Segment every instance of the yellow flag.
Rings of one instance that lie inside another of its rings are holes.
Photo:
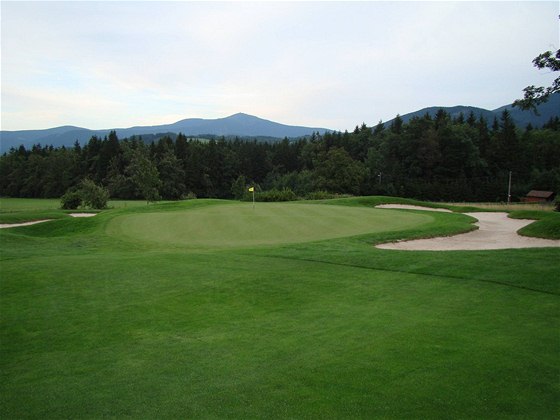
[[[247,190],[250,192],[254,192],[254,187],[251,187]]]

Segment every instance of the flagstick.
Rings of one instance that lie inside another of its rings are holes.
[[[252,192],[253,196],[253,211],[255,208],[255,194],[254,187]]]

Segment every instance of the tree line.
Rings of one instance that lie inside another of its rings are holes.
[[[398,116],[389,124],[380,123],[373,128],[363,124],[351,132],[316,133],[306,139],[265,142],[236,138],[232,140],[221,138],[207,140],[191,139],[180,133],[175,139],[166,136],[147,144],[140,136],[120,140],[114,131],[104,138],[93,137],[83,147],[77,142],[72,148],[35,145],[29,150],[23,147],[14,148],[0,157],[0,192],[1,196],[46,198],[59,197],[87,180],[107,189],[111,197],[120,199],[173,200],[188,197],[242,198],[248,185],[255,185],[259,191],[285,191],[292,197],[305,197],[317,192],[360,195],[384,194],[430,200],[479,201],[506,201],[510,170],[512,174],[512,198],[523,196],[531,189],[560,191],[560,122],[557,116],[539,129],[529,126],[522,130],[516,127],[507,110],[499,118],[489,121],[472,114],[453,117],[441,109],[435,116],[416,117],[406,123]]]

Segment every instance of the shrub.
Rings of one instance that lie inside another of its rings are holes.
[[[256,192],[255,197],[255,201],[264,202],[275,202],[294,201],[298,199],[297,195],[289,188],[285,188],[281,190],[276,189],[272,189],[267,191],[260,192]],[[244,201],[252,201],[252,193],[247,192],[244,197]]]
[[[94,183],[91,179],[84,179],[79,185],[78,187],[72,187],[65,193],[61,199],[61,209],[76,209],[82,205],[86,207],[97,209],[102,209],[106,208],[109,197],[109,193],[107,189]]]
[[[354,196],[352,194],[348,194],[330,193],[326,191],[322,190],[323,191],[319,191],[311,192],[305,195],[305,199],[308,200],[324,200],[331,199],[346,198],[350,198]]]
[[[555,200],[555,211],[560,212],[560,195],[558,195]]]
[[[331,199],[335,197],[335,195],[326,191],[322,190],[324,191],[317,191],[308,193],[305,197],[305,199],[310,200],[318,200]]]
[[[73,210],[77,209],[82,203],[82,199],[80,191],[74,190],[68,190],[61,198],[61,209]]]
[[[85,206],[96,209],[103,209],[107,207],[107,202],[109,198],[109,193],[107,189],[94,183],[91,179],[84,179],[80,184],[80,189],[81,197]]]

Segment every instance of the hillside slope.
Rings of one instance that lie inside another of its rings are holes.
[[[188,136],[210,135],[250,137],[257,136],[279,138],[295,138],[310,135],[314,132],[323,133],[330,130],[323,128],[286,125],[246,114],[238,113],[225,118],[211,119],[189,118],[171,124],[151,126],[138,126],[127,128],[117,128],[94,130],[71,126],[65,126],[42,130],[0,131],[0,151],[5,152],[11,148],[23,145],[28,148],[35,144],[52,145],[56,147],[64,146],[68,147],[73,145],[77,139],[83,146],[92,136],[104,137],[112,130],[116,131],[119,138],[125,138],[133,136],[163,133],[182,133]]]
[[[420,110],[405,114],[400,116],[405,123],[416,117],[422,117],[427,114],[434,117],[441,108],[453,118],[457,117],[462,113],[466,119],[472,111],[477,119],[481,116],[487,120],[490,125],[495,117],[499,119],[505,109],[509,111],[513,120],[517,126],[524,129],[529,123],[535,127],[540,127],[549,121],[551,117],[560,117],[560,92],[551,97],[549,101],[537,107],[538,115],[531,111],[524,111],[511,105],[506,105],[493,110],[489,110],[482,108],[461,105],[449,107],[441,106],[436,106],[424,108]],[[391,120],[385,123],[389,124],[394,120]]]

